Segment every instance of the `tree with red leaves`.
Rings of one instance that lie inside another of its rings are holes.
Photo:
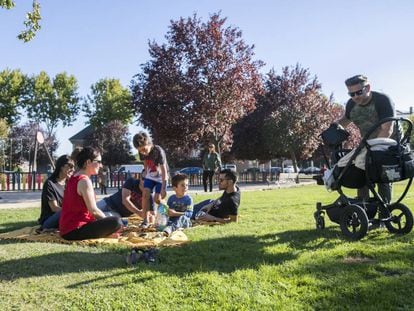
[[[280,75],[276,74],[274,70],[270,71],[265,82],[265,94],[258,97],[257,108],[254,112],[247,116],[238,124],[233,127],[235,141],[232,150],[236,157],[244,159],[251,159],[268,160],[280,157],[292,158],[295,168],[297,160],[310,158],[320,143],[319,136],[323,129],[327,128],[343,111],[343,107],[333,103],[333,99],[325,96],[321,90],[321,86],[316,77],[310,79],[309,69],[303,69],[298,64],[295,68],[284,67]]]
[[[152,59],[143,65],[142,72],[136,76],[132,86],[134,104],[142,125],[150,130],[155,142],[165,148],[168,154],[181,156],[209,141],[214,143],[221,150],[228,150],[232,143],[231,126],[243,116],[255,108],[255,94],[260,93],[262,89],[261,77],[258,70],[264,64],[260,61],[253,61],[253,46],[249,46],[243,41],[241,31],[236,28],[225,27],[226,18],[221,18],[219,14],[213,14],[207,22],[203,23],[195,14],[192,18],[181,18],[177,21],[172,21],[166,36],[167,43],[160,45],[154,42],[149,44],[149,51]]]

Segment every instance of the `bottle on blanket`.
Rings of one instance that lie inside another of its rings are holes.
[[[158,206],[157,211],[155,223],[156,227],[158,231],[163,231],[166,226],[167,226],[168,220],[168,207],[166,204],[162,203],[161,202]]]

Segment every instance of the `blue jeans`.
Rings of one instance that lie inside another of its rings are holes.
[[[59,226],[59,222],[61,211],[58,211],[49,217],[43,222],[42,227],[43,229],[47,229],[58,228]]]
[[[199,213],[202,208],[208,204],[212,203],[215,200],[209,199],[208,199],[194,205],[193,209],[193,213],[191,219],[196,219],[197,214]]]
[[[163,231],[167,233],[169,235],[174,231],[175,231],[180,228],[188,228],[192,226],[192,224],[190,218],[183,215],[181,216],[175,217],[171,217],[167,225]]]
[[[104,199],[103,199],[97,202],[97,204],[98,209],[100,209],[107,217],[110,216],[115,216],[121,218],[121,215],[117,212],[111,209],[110,206],[109,207]]]

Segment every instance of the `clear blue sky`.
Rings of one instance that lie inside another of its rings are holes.
[[[23,43],[15,38],[22,29],[25,12],[31,9],[31,0],[16,0],[17,7],[10,11],[0,10],[0,69],[19,69],[28,74],[38,74],[42,69],[52,76],[63,71],[75,75],[79,83],[81,96],[86,96],[92,84],[105,77],[118,78],[127,87],[133,75],[139,72],[141,64],[149,60],[148,49],[148,39],[162,43],[171,19],[190,16],[195,12],[205,20],[213,13],[221,11],[223,17],[227,17],[227,24],[241,29],[246,43],[255,45],[255,56],[266,63],[263,74],[273,68],[278,71],[285,66],[292,66],[298,63],[317,76],[326,95],[333,93],[336,100],[343,104],[348,98],[343,82],[348,77],[358,73],[365,73],[371,81],[373,89],[389,94],[399,110],[407,110],[414,105],[411,93],[412,81],[414,74],[414,1],[408,0],[388,1],[382,0],[348,1],[312,0],[291,1],[271,0],[262,1],[232,0],[140,0],[111,1],[107,0],[39,0],[42,8],[42,29],[31,43]],[[58,154],[71,152],[71,147],[68,138],[84,127],[85,119],[80,116],[72,127],[58,130],[57,136],[60,141]]]

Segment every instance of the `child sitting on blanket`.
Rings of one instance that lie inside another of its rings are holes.
[[[168,236],[174,231],[180,228],[187,228],[191,226],[191,219],[193,211],[193,202],[191,197],[187,194],[188,188],[188,176],[185,174],[181,174],[179,173],[172,177],[172,184],[175,194],[170,196],[168,199],[167,204],[169,208],[168,211],[169,220],[165,229],[164,228],[164,233]]]

